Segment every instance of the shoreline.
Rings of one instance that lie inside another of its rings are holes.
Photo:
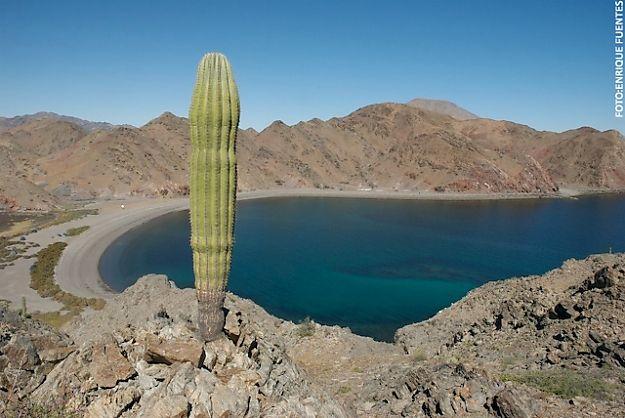
[[[188,197],[167,199],[159,198],[127,198],[102,200],[86,205],[85,208],[97,208],[99,213],[85,218],[50,227],[26,236],[27,241],[37,242],[42,248],[56,241],[64,241],[68,244],[55,270],[55,280],[63,290],[81,297],[95,297],[107,299],[119,294],[108,287],[99,272],[99,260],[108,247],[119,237],[135,227],[167,213],[188,209]],[[573,198],[598,194],[623,194],[618,192],[612,193],[590,193],[571,191],[551,195],[516,193],[470,193],[369,191],[359,190],[348,191],[309,189],[274,189],[272,190],[246,191],[238,193],[237,200],[245,200],[290,197],[364,198],[373,199],[441,200],[450,201],[515,200]],[[0,275],[3,279],[0,284],[0,294],[15,305],[21,303],[22,296],[26,296],[28,306],[34,310],[47,311],[58,310],[61,305],[49,298],[42,298],[24,282],[24,277],[29,277],[31,259],[20,259],[15,265],[0,271]],[[70,237],[61,236],[67,229],[79,226],[89,226],[88,230],[78,236]]]
[[[438,200],[461,201],[484,200],[507,200],[528,199],[561,198],[574,197],[578,195],[551,195],[532,193],[476,193],[442,192],[420,191],[422,192],[398,191],[366,190],[302,189],[269,189],[267,190],[239,192],[237,200],[244,200],[266,198],[295,197],[319,197],[342,198],[387,199],[408,200]]]
[[[188,209],[188,197],[171,199],[169,204],[164,204],[154,208],[150,207],[142,208],[136,213],[126,214],[124,223],[120,225],[118,218],[113,229],[106,230],[104,234],[99,234],[96,245],[94,237],[90,236],[91,229],[84,234],[83,239],[87,240],[87,245],[83,244],[78,253],[69,251],[76,246],[68,245],[55,271],[55,277],[62,289],[83,297],[111,297],[119,293],[110,288],[100,274],[99,269],[99,260],[108,247],[119,237],[133,228],[158,217],[176,211]],[[504,200],[512,200],[574,198],[583,194],[566,194],[558,195],[494,193],[461,193],[415,192],[364,191],[349,191],[306,189],[271,189],[255,191],[245,191],[237,193],[237,201],[278,198],[298,197],[356,198],[379,199],[427,200],[463,201]],[[88,279],[87,287],[88,293],[82,293],[87,289],[77,281],[84,277]],[[151,202],[155,199],[147,199],[140,202]],[[164,202],[160,198],[155,198],[157,202]],[[129,200],[121,200],[127,204]]]
[[[91,229],[69,241],[55,270],[55,280],[63,290],[80,297],[97,297],[107,299],[119,293],[110,288],[99,272],[99,262],[102,255],[115,240],[128,231],[146,222],[171,212],[188,209],[188,197],[169,199],[153,198],[110,200],[96,203],[90,206],[99,207],[101,214],[86,218]],[[444,200],[450,201],[537,199],[545,197],[534,194],[497,194],[420,192],[356,191],[346,191],[307,189],[276,189],[272,190],[246,191],[237,193],[237,201],[257,199],[296,197],[358,198],[381,199]],[[127,209],[120,209],[123,203]]]

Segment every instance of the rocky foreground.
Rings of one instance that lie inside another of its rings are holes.
[[[425,322],[404,327],[397,332],[395,344],[382,343],[352,334],[348,329],[323,326],[312,323],[295,324],[275,318],[250,301],[229,294],[227,301],[226,337],[206,345],[196,338],[195,314],[197,307],[193,290],[179,290],[163,276],[146,276],[106,305],[103,311],[89,313],[62,332],[0,308],[0,416],[174,417],[228,417],[251,416],[301,417],[398,416],[539,417],[625,416],[625,254],[594,256],[582,261],[567,261],[562,267],[544,275],[489,283],[471,292],[467,297]]]

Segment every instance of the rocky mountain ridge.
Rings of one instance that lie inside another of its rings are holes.
[[[101,311],[86,314],[60,332],[1,308],[0,314],[0,415],[27,416],[32,410],[91,417],[222,417],[226,416],[369,417],[407,416],[414,417],[462,416],[471,417],[562,417],[623,416],[625,412],[625,323],[622,314],[625,304],[625,254],[608,254],[568,261],[560,268],[540,276],[492,282],[472,291],[462,300],[424,322],[404,327],[397,332],[395,345],[352,334],[348,329],[308,323],[296,324],[273,317],[252,302],[227,295],[225,337],[206,345],[196,338],[196,301],[193,289],[178,289],[163,276],[146,276],[115,298]]]
[[[411,192],[522,193],[553,195],[561,188],[583,191],[625,191],[625,141],[619,132],[581,128],[560,133],[538,131],[512,122],[477,119],[460,120],[444,114],[401,104],[385,103],[363,107],[346,116],[326,120],[314,119],[289,126],[278,120],[260,132],[250,129],[238,131],[239,190],[251,190],[313,188],[343,190],[371,190]],[[33,120],[0,133],[0,205],[6,209],[46,210],[75,200],[112,197],[185,195],[187,191],[187,156],[189,149],[187,120],[167,112],[141,127],[123,126],[89,132],[72,122],[50,119]]]
[[[480,117],[466,110],[451,102],[443,100],[437,100],[418,98],[416,98],[406,103],[409,106],[438,113],[444,114],[460,120],[475,119]]]
[[[6,130],[25,124],[34,120],[53,120],[70,122],[89,132],[97,130],[109,130],[116,126],[107,122],[95,122],[71,116],[62,115],[52,112],[35,112],[37,113],[16,116],[12,117],[0,117],[0,132]]]

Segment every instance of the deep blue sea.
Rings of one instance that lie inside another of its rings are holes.
[[[571,199],[547,199],[488,201],[439,201],[327,198],[274,198],[240,201],[238,205],[235,248],[229,290],[254,301],[276,316],[298,322],[307,316],[321,323],[348,326],[356,333],[390,341],[396,329],[406,324],[426,319],[465,295],[469,290],[491,280],[541,273],[561,265],[564,260],[612,250],[625,252],[625,196],[606,196]],[[100,260],[100,273],[113,289],[121,291],[146,273],[164,273],[181,287],[193,287],[193,280],[187,211],[161,216],[130,231],[113,243]]]

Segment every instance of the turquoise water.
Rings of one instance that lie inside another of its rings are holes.
[[[566,259],[612,250],[625,251],[625,197],[621,196],[584,197],[578,200],[432,201],[325,198],[277,198],[241,201],[238,205],[234,258],[229,290],[239,295],[253,300],[278,317],[298,321],[308,316],[321,323],[348,326],[356,333],[390,341],[398,327],[427,318],[461,298],[469,290],[487,281],[521,275],[538,274],[559,266]],[[155,219],[125,234],[110,246],[100,261],[100,273],[111,287],[121,291],[146,273],[164,273],[182,287],[193,287],[193,281],[187,212],[177,212]]]

